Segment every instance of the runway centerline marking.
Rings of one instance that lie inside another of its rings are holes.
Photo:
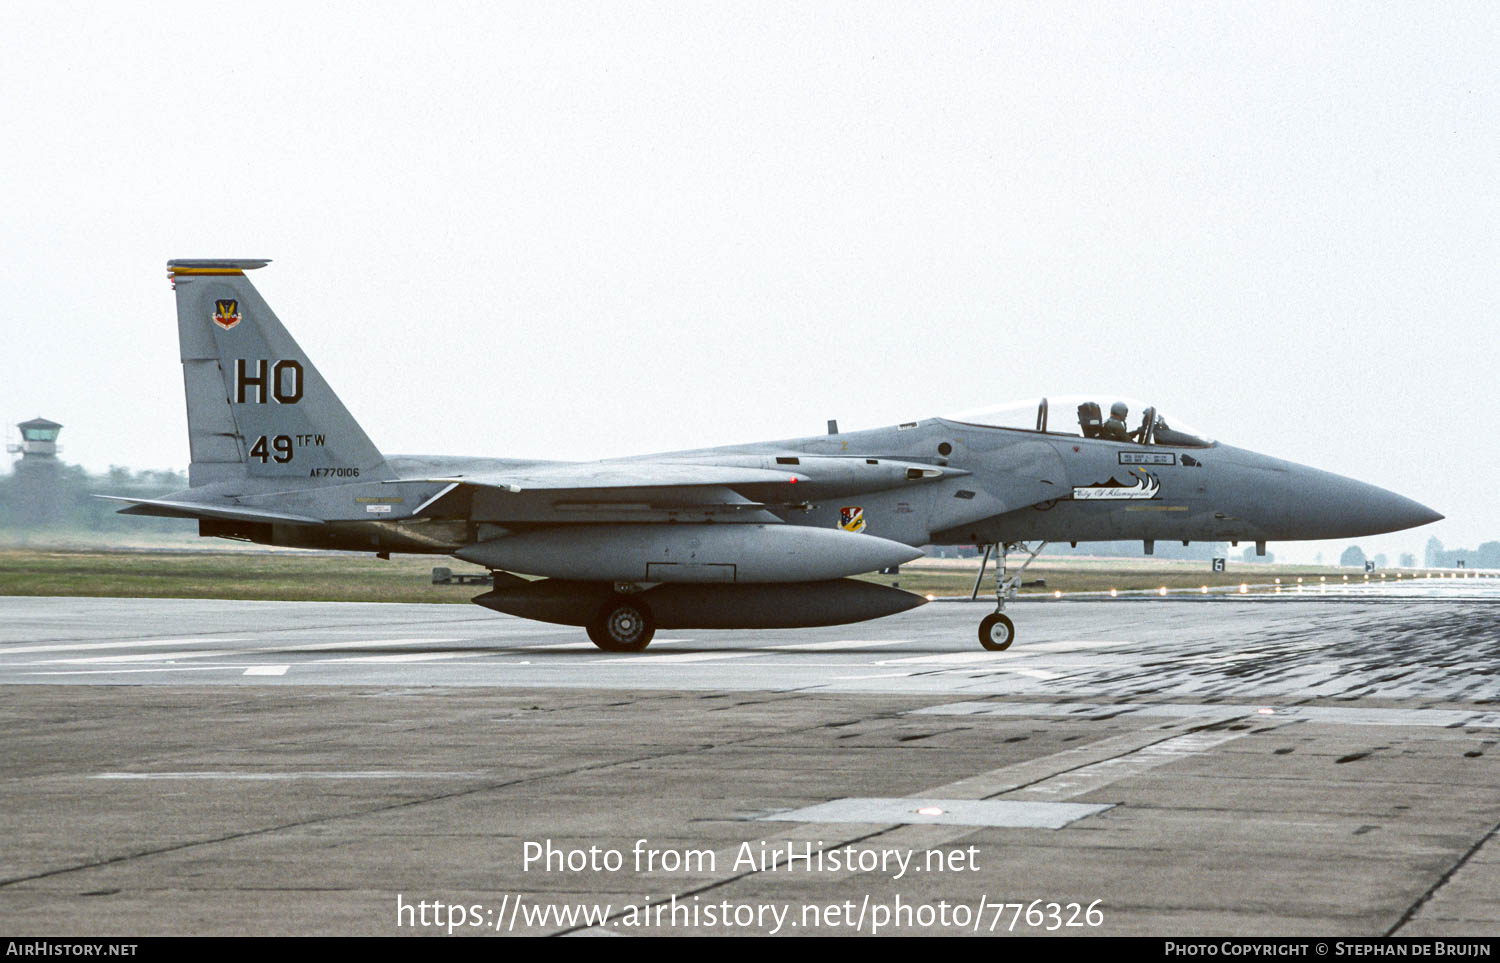
[[[203,650],[183,652],[151,653],[117,656],[102,656],[45,660],[33,664],[81,664],[126,663],[234,656],[241,656],[276,653],[315,651],[422,644],[427,645],[445,645],[469,640],[460,638],[403,638],[383,640],[357,640],[338,642],[286,644],[234,649]]]
[[[1023,657],[1022,653],[994,652],[951,652],[949,653],[934,653],[879,660],[872,664],[879,666],[916,665],[969,665],[1012,661]]]
[[[676,664],[718,661],[751,657],[762,653],[730,651],[728,652],[691,652],[662,655],[645,654],[622,658],[609,658],[589,661],[589,665],[609,664],[620,665],[627,665],[647,663],[652,664]]]
[[[412,663],[467,658],[478,658],[495,654],[488,651],[469,651],[447,650],[436,652],[408,653],[392,655],[374,656],[348,656],[335,658],[314,660],[309,664],[321,665],[347,663],[380,664]]]
[[[138,781],[173,780],[284,781],[302,779],[339,780],[368,779],[471,779],[486,778],[489,774],[476,771],[329,771],[260,772],[208,771],[146,772],[103,772],[90,777],[97,780]]]
[[[775,652],[818,651],[829,651],[906,644],[911,644],[912,640],[906,639],[881,639],[879,640],[841,640],[766,646],[766,650]]]
[[[198,645],[209,643],[223,644],[229,642],[249,641],[247,638],[208,638],[155,639],[139,640],[82,642],[35,645],[18,645],[0,646],[0,656],[25,655],[65,651],[80,651],[125,648],[141,648],[155,646]]]
[[[111,668],[68,670],[41,670],[18,673],[23,675],[52,676],[105,675],[179,672],[236,670],[258,667],[242,663],[235,664],[223,664],[167,666],[144,668]]]

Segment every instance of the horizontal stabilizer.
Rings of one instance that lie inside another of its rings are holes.
[[[311,517],[238,506],[210,505],[196,502],[156,499],[140,499],[117,496],[94,495],[105,500],[128,503],[128,507],[119,510],[119,514],[196,519],[210,518],[252,522],[307,525],[325,525],[323,520]]]

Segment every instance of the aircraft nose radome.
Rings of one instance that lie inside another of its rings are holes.
[[[1440,520],[1443,516],[1418,502],[1377,486],[1331,475],[1321,479],[1322,483],[1310,485],[1316,490],[1310,500],[1307,526],[1318,533],[1304,537],[1354,537],[1392,532],[1416,527]]]
[[[1413,502],[1415,510],[1414,519],[1403,527],[1415,527],[1443,520],[1445,516],[1423,505]]]
[[[1440,520],[1444,516],[1413,500],[1383,489],[1374,489],[1380,493],[1373,501],[1372,520],[1381,525],[1380,531],[1397,531],[1416,527]]]

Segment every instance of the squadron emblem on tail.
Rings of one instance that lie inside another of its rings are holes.
[[[240,323],[241,317],[237,300],[231,299],[221,299],[215,301],[215,308],[213,319],[215,323],[225,330],[231,329]]]

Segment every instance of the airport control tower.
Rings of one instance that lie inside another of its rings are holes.
[[[57,437],[62,425],[44,418],[37,418],[17,424],[22,438],[21,443],[6,446],[10,453],[19,453],[22,457],[15,462],[12,483],[13,501],[7,507],[10,520],[22,526],[46,526],[59,523],[62,519],[61,484],[61,463],[58,457]]]

